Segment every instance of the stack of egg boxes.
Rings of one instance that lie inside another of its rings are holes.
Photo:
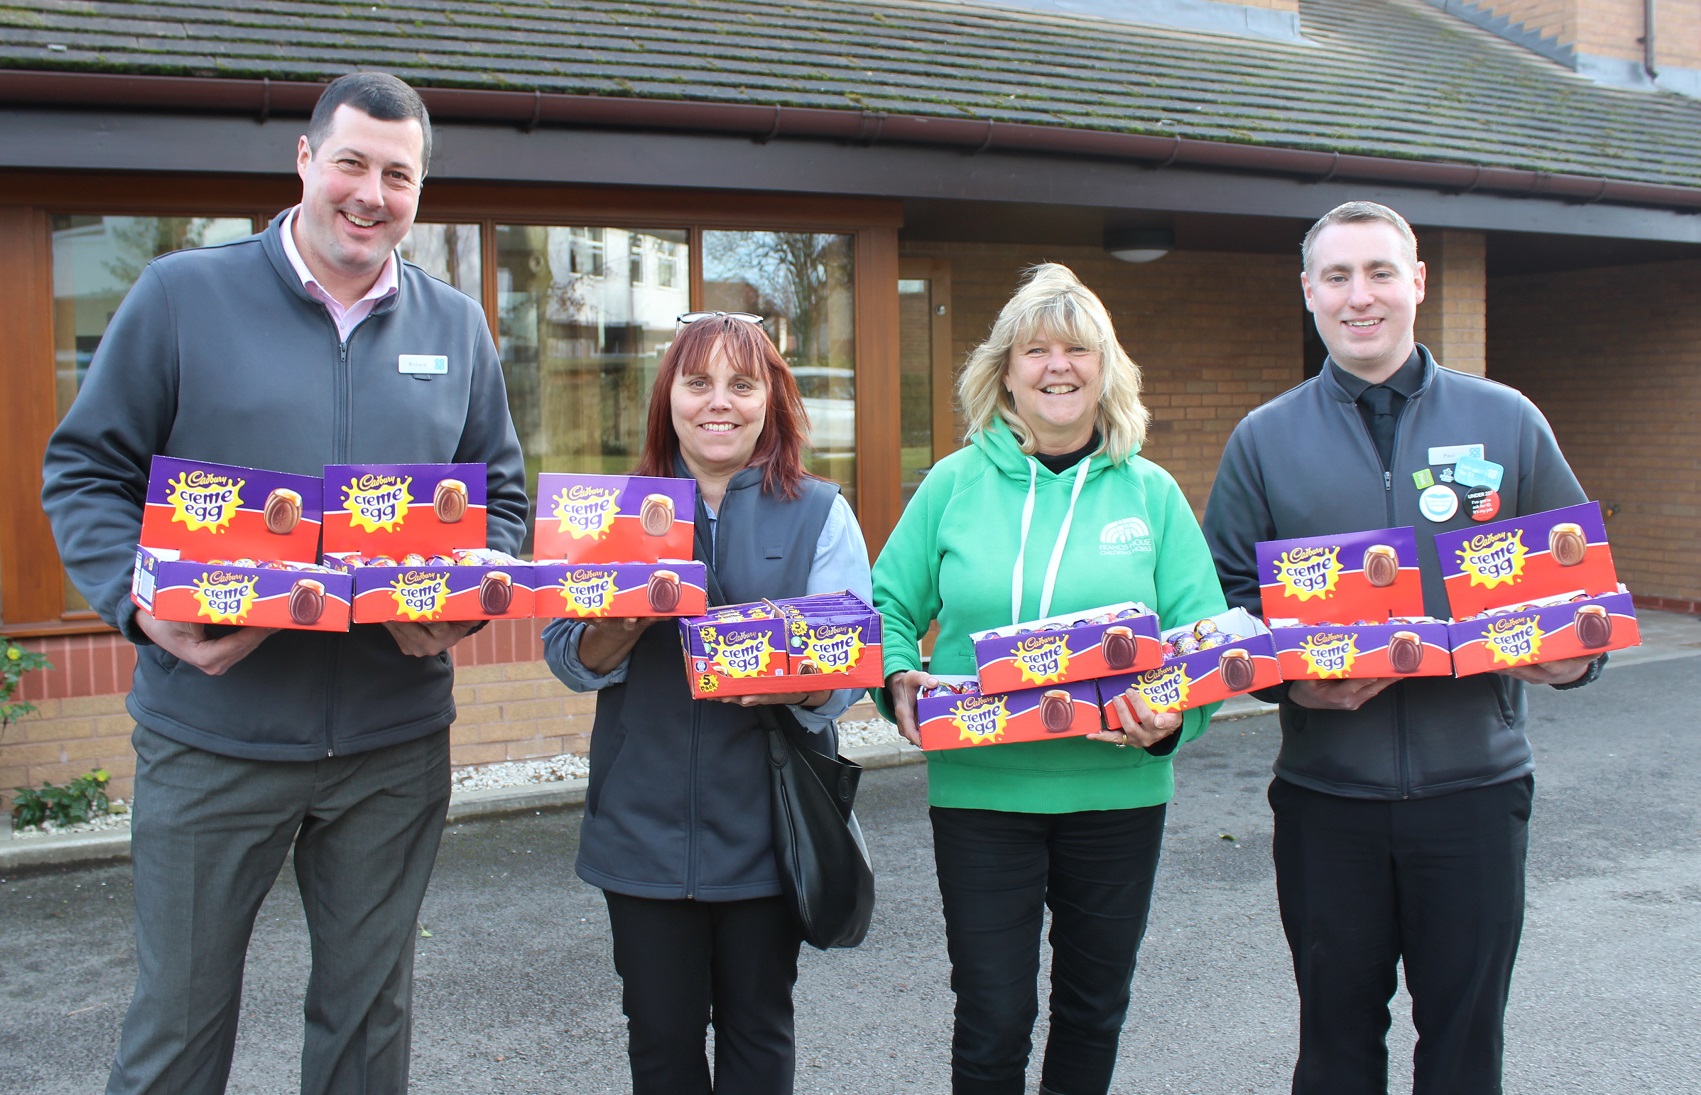
[[[1628,591],[1618,580],[1598,503],[1591,502],[1435,535],[1453,623],[1448,624],[1455,672],[1462,676],[1595,654],[1640,644],[1639,627]]]
[[[539,477],[536,520],[534,526],[534,615],[547,618],[576,618],[694,616],[707,611],[707,567],[693,558],[696,487],[694,480],[637,476],[543,473]]]
[[[1447,676],[1453,672],[1447,623],[1425,616],[1414,528],[1407,527],[1257,543],[1256,554],[1263,612],[1271,632],[1281,676],[1283,680]]]
[[[1189,624],[1167,629],[1160,635],[1164,661],[1157,668],[1100,679],[1098,683],[1108,729],[1121,729],[1121,721],[1110,701],[1132,687],[1153,712],[1179,712],[1276,685],[1281,679],[1273,637],[1267,626],[1243,609],[1235,608]]]
[[[1050,616],[970,634],[978,671],[973,678],[937,677],[946,684],[917,698],[923,749],[941,749],[1048,740],[1099,732],[1105,728],[1101,715],[1100,678],[1158,667],[1163,661],[1158,617],[1142,603],[1129,601]]]
[[[347,575],[316,565],[322,518],[322,480],[318,477],[155,455],[151,464],[131,595],[134,602],[160,620],[208,624],[340,632],[349,628],[352,584]]]
[[[443,464],[367,464],[325,466],[324,563],[349,575],[353,582],[353,623],[472,621],[531,617],[533,601],[531,564],[487,547],[487,472],[484,463]]]
[[[692,697],[702,699],[749,695],[786,695],[835,689],[879,687],[883,680],[882,620],[871,606],[853,593],[844,591],[715,607],[701,616],[679,620]]]

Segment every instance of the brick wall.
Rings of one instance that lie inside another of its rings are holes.
[[[129,799],[135,762],[129,741],[133,723],[123,706],[135,660],[132,646],[114,634],[106,634],[24,641],[25,645],[46,655],[56,668],[25,677],[19,697],[35,704],[39,711],[16,720],[0,734],[0,797],[9,803],[14,787],[60,784],[101,766],[113,773],[112,795]],[[497,621],[455,648],[457,671],[455,693],[458,715],[451,737],[451,761],[459,766],[587,752],[595,697],[573,694],[555,680],[541,659],[541,621]]]
[[[905,243],[902,255],[952,260],[953,358],[960,364],[989,331],[998,311],[1014,292],[1022,268],[1045,260],[1065,263],[1106,302],[1124,346],[1141,367],[1154,425],[1143,454],[1170,470],[1197,512],[1201,512],[1228,435],[1247,410],[1293,386],[1302,378],[1302,325],[1305,319],[1296,261],[1290,256],[1178,251],[1149,264],[1128,264],[1112,258],[1099,248],[1014,245]]]
[[[1477,0],[1473,6],[1582,54],[1639,62],[1645,57],[1642,39],[1645,29],[1644,0]],[[1692,0],[1657,0],[1654,21],[1658,65],[1701,69],[1701,5]]]
[[[1418,232],[1419,253],[1427,271],[1425,300],[1419,307],[1415,328],[1416,340],[1430,349],[1440,362],[1455,370],[1481,375],[1485,374],[1485,331],[1486,242],[1483,233],[1459,231]]]
[[[1695,565],[1695,541],[1701,522],[1701,416],[1701,313],[1693,304],[1701,293],[1701,261],[1681,262],[1493,279],[1488,286],[1489,375],[1520,388],[1542,408],[1589,496],[1619,507],[1607,526],[1620,576],[1641,601],[1681,608],[1701,599],[1701,573]]]

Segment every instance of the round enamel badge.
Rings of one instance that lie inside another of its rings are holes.
[[[1436,484],[1422,491],[1419,501],[1420,512],[1430,521],[1439,523],[1447,521],[1457,513],[1459,506],[1458,494],[1450,487],[1442,484]]]

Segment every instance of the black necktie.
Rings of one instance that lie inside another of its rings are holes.
[[[1392,389],[1383,385],[1374,385],[1363,392],[1359,401],[1370,411],[1369,424],[1371,435],[1386,470],[1392,470],[1393,452],[1396,417],[1395,405],[1398,394]]]

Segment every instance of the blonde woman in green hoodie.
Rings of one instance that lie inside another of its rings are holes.
[[[884,618],[886,690],[879,700],[906,736],[917,743],[916,695],[932,678],[922,670],[918,639],[938,620],[931,673],[973,674],[970,632],[1119,601],[1142,601],[1170,627],[1224,611],[1225,602],[1195,516],[1171,475],[1138,455],[1150,415],[1140,400],[1140,370],[1120,345],[1103,303],[1064,266],[1046,263],[1031,270],[959,377],[958,398],[968,423],[967,445],[931,468],[873,568],[875,601]],[[1053,910],[1050,1031],[1041,1073],[1042,1091],[1058,1095],[1101,1095],[1108,1090],[1153,887],[1176,748],[1202,733],[1215,706],[1154,715],[1132,690],[1117,700],[1127,732],[929,752],[929,801],[956,1003],[951,1076],[954,1095],[1021,1095],[1038,1005],[1039,944],[1044,908]]]

